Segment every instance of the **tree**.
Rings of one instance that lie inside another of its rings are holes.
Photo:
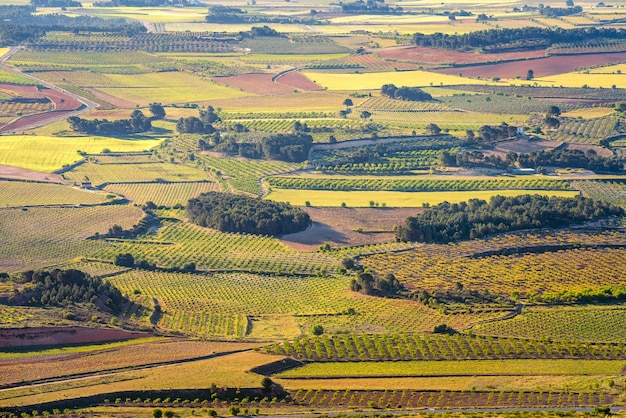
[[[527,71],[526,80],[532,80],[534,77],[534,71],[531,69],[530,69]]]
[[[271,378],[270,378],[266,376],[262,379],[261,383],[262,391],[266,395],[271,393],[273,389],[274,385],[274,383]]]
[[[570,7],[574,7],[574,1],[572,0],[566,0],[566,6]]]
[[[365,110],[360,113],[360,118],[364,120],[368,119],[372,116],[371,112]]]
[[[545,122],[549,128],[553,129],[557,129],[560,125],[559,119],[549,116],[545,118]]]
[[[164,414],[165,418],[173,418],[175,415],[174,411],[169,409],[164,412]]]
[[[160,104],[162,103],[150,103],[149,108],[149,110],[153,116],[154,119],[163,119],[166,115],[166,113],[164,107]]]
[[[559,107],[554,105],[549,107],[547,112],[546,115],[549,116],[553,116],[557,117],[561,115],[561,111]]]
[[[134,267],[135,263],[135,261],[133,255],[129,253],[123,253],[121,254],[117,254],[115,258],[115,265],[119,266],[130,267]]]
[[[446,150],[442,150],[439,154],[439,158],[441,165],[448,167],[457,165],[456,164],[456,155],[451,154],[450,152]]]
[[[163,411],[161,410],[162,409],[156,408],[152,411],[152,417],[155,418],[162,418],[163,414]]]
[[[323,334],[324,333],[324,329],[322,325],[316,324],[318,325],[313,326],[312,330],[313,334],[314,335],[318,336]]]
[[[350,98],[346,98],[343,102],[343,105],[347,107],[353,106],[353,102]]]
[[[437,125],[433,123],[431,123],[426,126],[426,130],[430,132],[433,135],[439,135],[441,132],[441,128]]]

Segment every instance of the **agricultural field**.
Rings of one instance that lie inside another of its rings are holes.
[[[0,360],[0,417],[165,416],[361,416],[554,416],[624,415],[626,350],[626,216],[625,79],[624,6],[615,1],[539,7],[519,1],[407,2],[253,1],[228,4],[163,4],[117,0],[116,4],[84,3],[79,7],[63,0],[48,7],[0,7]],[[520,208],[527,194],[553,196],[543,207]],[[451,238],[449,243],[437,244],[437,234]],[[571,217],[575,223],[548,229]]]

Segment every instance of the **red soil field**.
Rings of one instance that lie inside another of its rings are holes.
[[[612,151],[606,148],[599,146],[580,144],[576,144],[568,143],[565,148],[572,150],[579,150],[585,152],[589,150],[593,150],[599,155],[603,157],[610,157],[614,154]]]
[[[507,78],[526,77],[528,69],[533,70],[535,77],[542,77],[570,72],[579,68],[603,65],[620,62],[626,59],[626,52],[620,53],[594,54],[559,56],[553,56],[524,61],[520,61],[467,67],[459,67],[436,70],[437,73],[455,75],[462,73],[463,76],[488,78],[495,77]]]
[[[479,53],[452,51],[440,49],[420,47],[410,47],[392,48],[378,52],[377,53],[381,58],[393,60],[416,62],[422,63],[451,64],[473,64],[526,59],[544,57],[546,54],[544,50],[524,51],[501,53]],[[458,75],[458,71],[452,73]]]
[[[239,88],[252,93],[261,95],[280,94],[285,94],[291,92],[293,89],[286,85],[272,82],[273,74],[265,73],[251,73],[242,75],[223,77],[215,77],[214,80],[220,83],[226,84],[231,87],[235,88]]]
[[[285,85],[301,90],[306,91],[323,90],[323,88],[313,82],[299,72],[289,72],[276,78],[276,83]]]
[[[79,109],[83,104],[79,101],[68,95],[62,92],[52,89],[33,86],[22,86],[6,84],[0,84],[0,89],[14,94],[18,97],[39,98],[46,97],[54,103],[55,107],[54,111],[24,116],[10,123],[0,127],[0,132],[18,131],[33,124],[50,119],[54,119],[68,115],[73,111]]]
[[[25,180],[32,181],[56,183],[65,184],[66,182],[60,175],[49,173],[45,173],[7,165],[0,165],[0,179]]]
[[[14,329],[0,329],[0,347],[4,348],[13,347],[48,345],[58,345],[78,343],[87,343],[144,338],[151,335],[144,333],[110,329],[83,328],[77,327],[60,327],[58,328],[36,328]]]

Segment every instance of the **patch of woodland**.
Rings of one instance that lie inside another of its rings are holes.
[[[417,216],[408,218],[403,225],[398,226],[395,237],[399,241],[413,241],[431,243],[446,243],[479,238],[495,234],[519,230],[546,228],[561,228],[612,216],[623,216],[625,212],[623,208],[600,201],[578,196],[573,198],[553,197],[537,195],[522,195],[513,197],[494,196],[489,201],[474,199],[456,204],[444,202]]]
[[[280,235],[303,231],[311,225],[311,218],[306,212],[287,203],[277,202],[244,196],[215,192],[208,192],[189,200],[187,206],[187,215],[192,223],[202,226],[217,229],[223,232],[245,233],[265,235]]]

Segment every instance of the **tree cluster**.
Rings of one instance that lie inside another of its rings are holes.
[[[82,4],[80,2],[73,0],[31,0],[31,4],[36,7],[82,7]]]
[[[375,277],[370,272],[362,271],[358,273],[358,274],[356,279],[352,279],[351,284],[351,290],[357,292],[361,292],[367,295],[384,296],[392,296],[405,289],[404,288],[391,272],[383,277]]]
[[[425,101],[432,100],[432,96],[419,88],[415,87],[409,87],[403,86],[399,88],[392,84],[386,84],[381,87],[381,95],[394,99],[409,101]]]
[[[611,28],[590,28],[592,27],[570,29],[554,28],[525,27],[523,28],[501,29],[493,29],[462,34],[450,34],[436,33],[428,35],[420,33],[413,34],[413,42],[418,46],[431,47],[449,49],[470,49],[481,48],[492,51],[511,49],[520,49],[546,47],[558,43],[563,43],[567,44],[601,38],[612,39],[626,39],[626,30]]]
[[[417,216],[407,218],[404,225],[399,226],[396,231],[396,240],[401,241],[414,241],[432,243],[445,243],[478,238],[493,234],[525,229],[540,228],[558,228],[611,216],[624,216],[624,209],[603,202],[581,197],[570,198],[552,197],[537,195],[523,195],[514,197],[493,196],[489,201],[474,199],[456,204],[444,202]]]
[[[546,6],[540,9],[540,15],[548,17],[556,17],[567,16],[579,13],[583,10],[581,6],[567,7],[556,7]]]
[[[117,313],[126,301],[118,289],[108,282],[103,281],[99,278],[94,278],[81,271],[72,269],[68,270],[55,269],[51,271],[27,271],[23,273],[16,279],[17,283],[26,285],[12,295],[9,299],[9,304],[24,306],[69,306],[78,304],[89,303],[101,308],[106,308]]]
[[[403,8],[399,6],[397,7],[391,7],[383,2],[384,0],[359,0],[349,3],[341,3],[342,12],[348,14],[403,14]]]
[[[211,105],[206,108],[208,109],[199,109],[199,116],[195,117],[193,116],[179,119],[176,126],[177,132],[182,133],[210,134],[216,132],[216,130],[212,124],[221,120],[219,116]]]
[[[72,116],[67,119],[73,131],[93,135],[101,135],[105,136],[114,135],[123,135],[146,132],[152,129],[151,120],[147,117],[139,110],[134,110],[129,119],[124,119],[112,121],[105,119],[95,119],[91,120],[87,119],[83,119],[76,116]]]
[[[268,235],[276,235],[287,234],[302,231],[311,225],[311,219],[306,212],[287,203],[276,202],[239,195],[234,195],[216,192],[208,192],[189,200],[187,206],[187,215],[192,222],[201,226],[217,229],[223,232],[232,232]]]
[[[34,41],[44,36],[50,31],[78,32],[82,31],[97,32],[119,33],[129,36],[139,33],[146,32],[146,28],[139,22],[128,22],[122,19],[106,19],[81,15],[76,17],[71,17],[60,14],[33,14],[37,9],[33,6],[4,6],[0,7],[0,45],[14,45],[29,41]]]

